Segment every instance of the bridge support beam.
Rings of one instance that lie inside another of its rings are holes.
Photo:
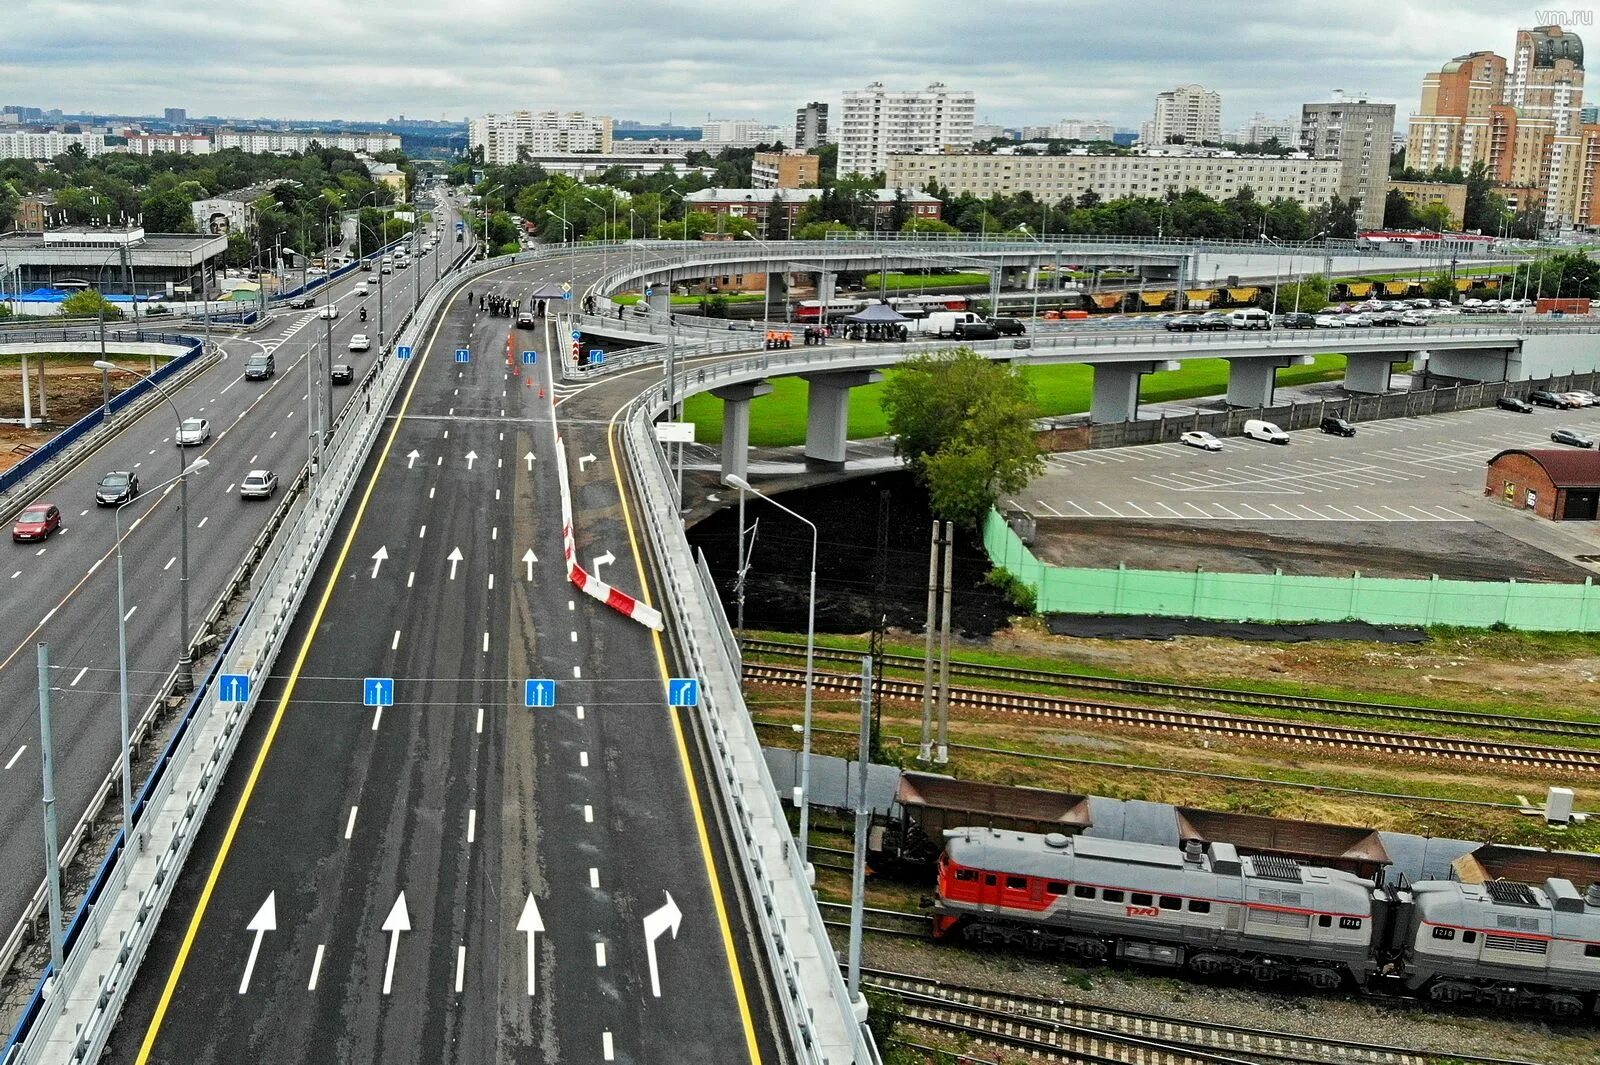
[[[831,303],[835,297],[837,281],[837,273],[822,271],[816,274],[816,297],[820,302]]]
[[[671,284],[666,282],[656,282],[651,287],[650,295],[646,298],[653,320],[663,323],[667,322],[670,314],[671,302]]]
[[[808,382],[807,432],[804,453],[808,465],[823,469],[838,470],[843,468],[846,456],[849,393],[852,388],[881,381],[884,376],[877,370],[849,370],[800,375]]]
[[[1344,386],[1347,391],[1368,394],[1381,394],[1390,390],[1392,365],[1402,353],[1383,352],[1348,353]]]
[[[1141,377],[1150,372],[1178,370],[1180,363],[1172,360],[1104,363],[1093,364],[1093,385],[1090,416],[1093,423],[1111,423],[1135,420],[1137,416],[1139,386]]]
[[[750,416],[750,400],[773,392],[772,385],[764,380],[727,385],[711,390],[711,394],[723,401],[724,405],[721,451],[721,475],[724,480],[731,474],[745,479],[748,474],[748,463]]]
[[[1274,397],[1275,375],[1278,369],[1293,365],[1311,365],[1313,356],[1288,356],[1284,357],[1256,356],[1240,356],[1228,359],[1229,366],[1227,402],[1230,406],[1247,408],[1272,406]]]

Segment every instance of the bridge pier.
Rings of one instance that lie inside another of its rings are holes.
[[[727,385],[711,390],[711,394],[722,400],[724,404],[721,456],[721,475],[724,480],[732,474],[747,479],[748,465],[750,414],[750,403],[752,399],[769,394],[773,389],[769,381],[759,380]]]
[[[835,298],[837,279],[837,273],[831,272],[817,272],[816,277],[816,299],[823,303],[831,303]]]
[[[1111,423],[1135,420],[1137,415],[1139,384],[1143,375],[1152,372],[1177,370],[1181,364],[1173,359],[1137,362],[1094,363],[1090,418],[1093,423]]]
[[[1348,353],[1344,386],[1347,391],[1368,394],[1381,394],[1390,390],[1390,382],[1393,363],[1397,361],[1396,356],[1404,353],[1382,352]]]
[[[1311,355],[1281,357],[1243,356],[1229,358],[1228,392],[1225,399],[1230,406],[1247,408],[1271,406],[1273,402],[1276,370],[1293,365],[1309,365],[1314,361]]]
[[[848,398],[852,388],[881,381],[884,375],[874,369],[824,372],[800,375],[808,382],[807,430],[804,455],[809,466],[837,471],[844,467],[848,434]]]
[[[671,310],[671,283],[659,282],[652,285],[650,295],[645,297],[653,320],[664,324],[668,321]]]

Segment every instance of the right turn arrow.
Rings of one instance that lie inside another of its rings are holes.
[[[420,457],[420,453],[414,449],[406,456],[408,459],[408,469],[414,467],[415,460]]]
[[[646,915],[643,919],[643,928],[647,941],[647,956],[651,979],[652,995],[657,998],[661,998],[661,992],[658,968],[656,942],[659,937],[670,930],[672,938],[676,938],[683,916],[669,893],[664,891],[666,902],[664,906]]]
[[[371,556],[374,563],[371,576],[374,580],[378,575],[382,561],[386,560],[388,556],[386,546],[380,545],[379,549]]]
[[[515,930],[527,933],[527,992],[530,997],[535,994],[535,986],[537,959],[536,952],[536,935],[545,930],[534,896],[530,891]]]
[[[383,985],[382,994],[386,996],[391,993],[394,970],[400,933],[410,930],[409,918],[403,890],[398,896],[388,916],[381,927],[383,931],[390,933],[390,942]]]

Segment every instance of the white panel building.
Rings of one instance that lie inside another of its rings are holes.
[[[1142,128],[1141,143],[1159,145],[1179,140],[1185,143],[1221,142],[1221,94],[1196,84],[1190,84],[1157,94],[1153,121]]]
[[[715,153],[728,148],[753,148],[759,145],[772,145],[788,142],[792,137],[791,131],[752,119],[713,119],[701,126],[701,139],[698,146],[703,150]]]
[[[401,149],[401,138],[395,134],[371,132],[341,133],[329,132],[253,131],[217,130],[213,139],[215,151],[237,149],[254,154],[285,154],[307,151],[313,143],[326,147],[371,154]]]
[[[841,176],[852,173],[871,174],[884,170],[889,154],[940,151],[947,147],[967,147],[973,142],[976,107],[972,91],[954,91],[937,82],[918,92],[887,92],[879,81],[863,89],[847,91],[843,96],[842,116],[838,127],[839,147],[836,172]]]
[[[522,157],[591,153],[610,154],[613,150],[613,121],[611,117],[553,110],[521,110],[512,112],[487,114],[469,122],[469,145],[473,150],[482,149],[484,164],[492,166],[514,165]]]
[[[65,153],[74,145],[81,145],[88,155],[97,156],[106,151],[106,140],[103,134],[89,133],[34,132],[10,131],[0,133],[0,159],[15,159],[48,160]]]

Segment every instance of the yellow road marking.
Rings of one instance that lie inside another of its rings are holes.
[[[685,786],[693,813],[706,873],[712,890],[712,898],[744,1030],[748,1060],[759,1064],[761,1057],[755,1027],[710,842],[704,814],[694,779],[680,714],[669,710]],[[611,417],[607,432],[607,442],[611,464],[622,504],[623,514],[643,598],[647,605],[653,606],[625,487],[617,459],[615,432],[619,411]],[[650,630],[658,667],[664,686],[671,677],[660,633]]]
[[[409,406],[445,318],[442,314],[430,337],[381,454],[364,491],[353,523],[346,537],[275,711],[274,716],[236,808],[206,882],[136,1059],[136,1065],[147,1065],[161,1027],[224,865],[291,699],[302,669],[321,625],[324,613],[338,584],[337,575],[342,570],[361,525],[367,507]]]

